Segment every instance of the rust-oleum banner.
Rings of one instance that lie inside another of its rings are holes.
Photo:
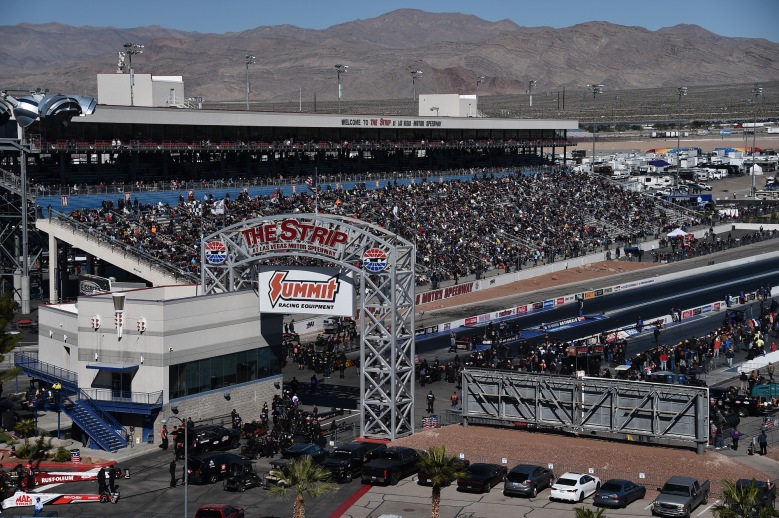
[[[353,277],[351,272],[345,272],[335,268],[293,267],[262,267],[259,274],[259,303],[261,312],[272,313],[297,313],[342,316],[354,316],[354,300]]]

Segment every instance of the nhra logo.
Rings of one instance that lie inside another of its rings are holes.
[[[324,281],[296,280],[287,280],[288,271],[280,271],[274,273],[270,280],[270,284],[269,297],[273,308],[281,301],[320,302],[334,303],[339,289],[338,275],[335,275]]]
[[[28,506],[33,505],[33,502],[32,497],[26,494],[22,494],[24,495],[19,495],[15,500],[15,504],[19,506]]]
[[[387,254],[381,250],[376,248],[372,248],[365,251],[362,258],[364,264],[363,265],[365,269],[373,273],[378,273],[384,270],[387,265]]]
[[[94,281],[85,280],[80,282],[80,292],[85,295],[90,295],[102,293],[106,293],[104,289]]]
[[[207,243],[205,247],[205,256],[209,263],[214,264],[221,264],[226,260],[227,256],[226,246],[220,241],[212,241]]]

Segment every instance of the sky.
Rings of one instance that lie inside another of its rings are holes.
[[[760,37],[779,43],[779,0],[611,0],[556,0],[549,2],[534,0],[418,0],[414,2],[398,0],[220,0],[133,0],[125,3],[114,0],[26,0],[0,0],[0,25],[59,22],[68,25],[111,26],[122,28],[157,25],[180,30],[207,33],[237,32],[262,26],[289,24],[312,29],[320,29],[357,19],[369,19],[400,8],[411,8],[434,12],[457,12],[474,15],[489,21],[508,19],[524,27],[548,26],[560,28],[590,21],[605,21],[621,25],[639,26],[652,30],[679,24],[696,24],[716,34],[731,37]]]

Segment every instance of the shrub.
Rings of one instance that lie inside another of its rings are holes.
[[[54,460],[58,462],[68,462],[71,456],[69,451],[64,447],[60,446],[57,450],[54,456]]]

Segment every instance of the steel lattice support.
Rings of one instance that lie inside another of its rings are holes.
[[[360,324],[360,360],[361,372],[360,395],[361,436],[391,440],[414,433],[414,360],[415,352],[414,329],[414,261],[415,256],[413,244],[375,225],[351,218],[331,215],[299,214],[269,216],[232,225],[203,238],[201,245],[201,282],[204,293],[224,292],[258,288],[258,267],[294,257],[311,259],[352,272],[359,281],[359,301],[357,307]],[[379,250],[386,267],[364,269],[365,256],[368,250]],[[336,235],[349,237],[340,242],[331,236]],[[218,249],[220,255],[213,254]]]

